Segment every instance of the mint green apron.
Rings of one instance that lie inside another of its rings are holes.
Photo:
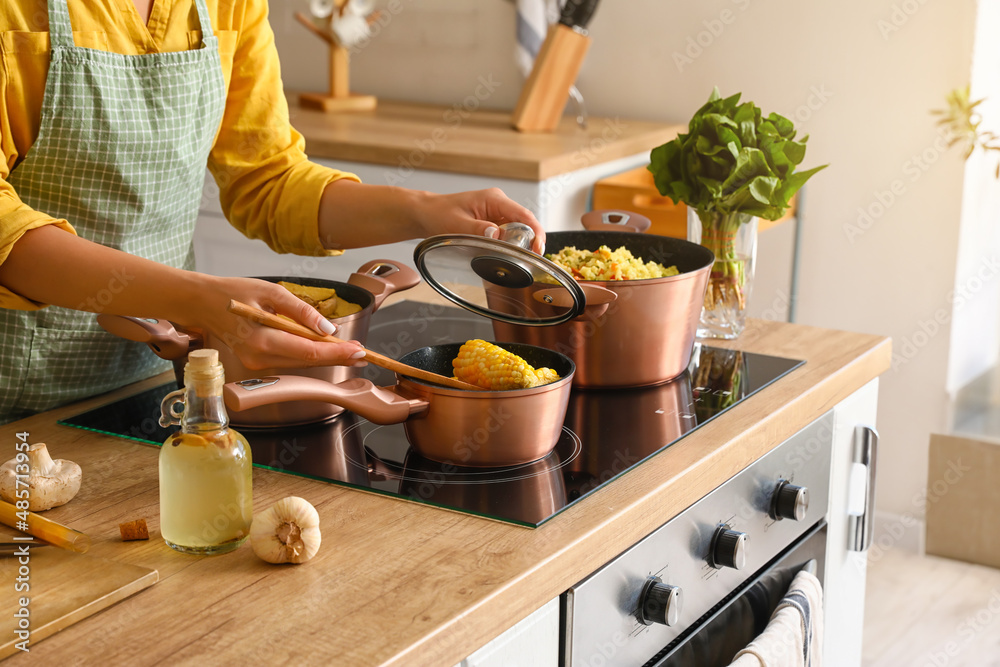
[[[181,52],[123,55],[74,46],[67,0],[48,0],[51,54],[37,139],[8,179],[22,200],[32,208],[71,222],[80,237],[177,268],[193,268],[192,237],[202,192],[207,159],[225,108],[225,87],[217,43],[204,0],[194,0],[202,34],[202,48]],[[124,385],[170,368],[143,345],[124,341],[102,331],[92,313],[50,306],[37,312],[0,309],[0,424]],[[110,274],[107,288],[91,296],[81,307],[98,308],[109,303],[130,276]]]

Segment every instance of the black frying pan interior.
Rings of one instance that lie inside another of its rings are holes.
[[[399,361],[412,366],[450,377],[454,375],[452,362],[457,356],[462,343],[452,343],[419,348],[400,357]],[[563,354],[540,347],[524,344],[502,342],[495,344],[521,357],[535,368],[546,367],[554,369],[562,379],[575,372],[575,363]],[[414,378],[407,378],[412,381],[421,382]]]
[[[330,288],[335,289],[338,296],[347,301],[358,305],[365,309],[374,304],[374,297],[368,290],[343,282],[317,278],[281,276],[265,276],[256,278],[275,283],[282,281],[310,287]]]

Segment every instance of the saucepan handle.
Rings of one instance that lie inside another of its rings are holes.
[[[293,401],[320,401],[334,404],[345,408],[376,424],[394,424],[403,422],[412,415],[425,411],[429,402],[419,399],[407,399],[391,390],[375,386],[371,381],[361,378],[355,378],[334,384],[321,379],[301,376],[272,376],[227,383],[223,388],[223,395],[227,408],[236,412],[270,404]]]
[[[184,358],[192,347],[192,343],[200,339],[187,333],[179,331],[168,321],[159,319],[100,314],[97,317],[98,324],[108,332],[124,339],[147,344],[153,352],[162,358],[171,361]]]
[[[618,293],[600,286],[583,282],[578,284],[586,296],[586,308],[581,318],[601,316],[608,308],[610,303],[614,302],[618,297]],[[572,307],[572,299],[567,291],[561,288],[543,288],[532,293],[532,297],[537,301],[551,306],[568,308]]]
[[[375,309],[377,310],[386,297],[394,293],[409,289],[417,285],[420,281],[420,275],[413,269],[403,264],[390,260],[379,259],[367,262],[348,278],[348,283],[367,290],[372,293],[375,298]]]
[[[585,229],[592,231],[610,231],[645,232],[651,225],[651,219],[633,212],[611,209],[592,210],[582,216],[581,221]]]

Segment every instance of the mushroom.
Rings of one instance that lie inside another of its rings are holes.
[[[24,452],[0,466],[0,498],[12,503],[27,500],[29,511],[41,511],[65,504],[77,494],[81,486],[82,471],[79,465],[71,461],[51,458],[44,443],[37,443],[29,447],[26,458]],[[18,479],[22,481],[19,489]]]
[[[250,539],[253,550],[257,556],[269,563],[302,563],[313,557],[320,547],[321,537],[318,511],[307,501],[301,497],[290,496],[278,501],[268,509],[254,517],[250,532]]]

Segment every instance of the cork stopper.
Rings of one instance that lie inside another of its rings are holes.
[[[224,381],[224,369],[219,360],[218,350],[205,348],[190,352],[184,369],[185,385],[189,390],[193,390],[197,396],[202,397],[220,395]]]
[[[215,349],[207,348],[192,351],[188,356],[187,364],[193,370],[209,370],[219,363],[218,351]]]

